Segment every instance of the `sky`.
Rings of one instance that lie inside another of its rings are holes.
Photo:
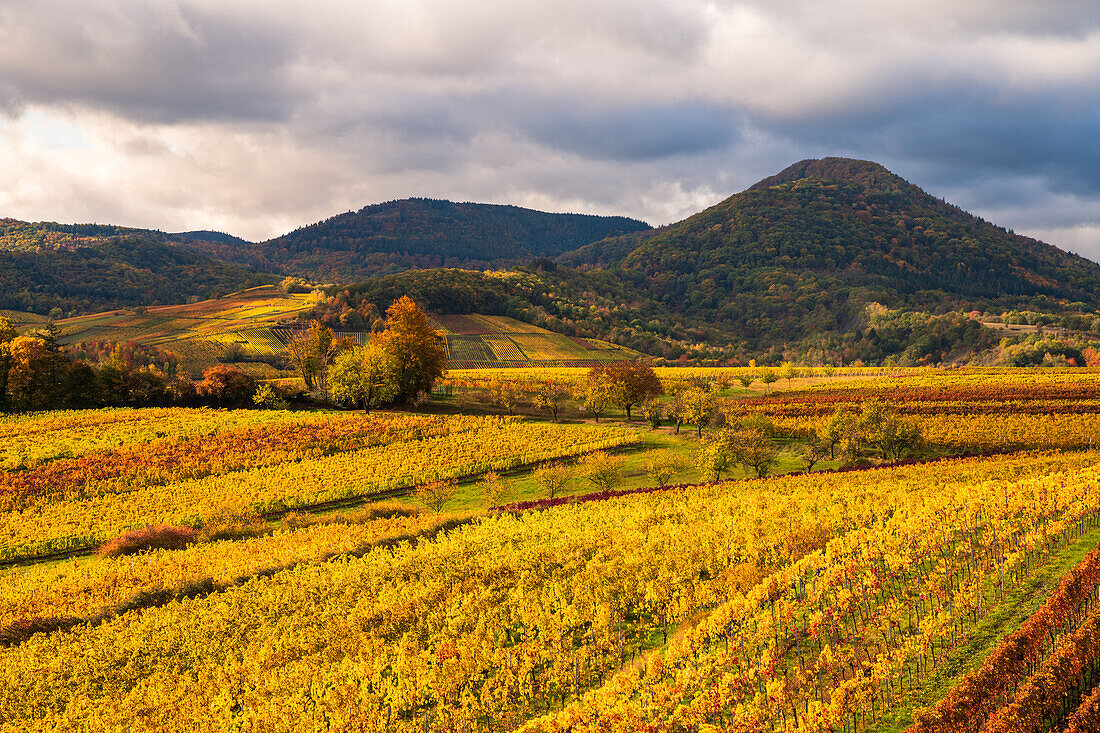
[[[1100,4],[1092,0],[1029,1],[1019,0],[557,0],[548,3],[513,0],[0,0],[0,216],[33,221],[96,222],[179,231],[211,228],[258,241],[372,203],[413,196],[517,205],[549,211],[628,215],[658,225],[682,219],[803,158],[839,155],[874,160],[929,192],[995,223],[1100,261]]]

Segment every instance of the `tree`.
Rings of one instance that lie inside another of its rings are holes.
[[[752,470],[757,476],[762,478],[770,474],[777,462],[779,452],[766,432],[758,427],[742,426],[724,428],[710,435],[698,452],[699,466],[717,480],[734,465],[738,464]]]
[[[807,445],[801,455],[807,473],[812,472],[814,466],[821,460],[831,453],[828,445],[815,437]]]
[[[642,404],[643,411],[643,415],[652,429],[656,430],[660,427],[663,416],[664,406],[658,399],[650,399]]]
[[[851,425],[855,418],[842,407],[837,407],[827,419],[817,427],[816,434],[819,441],[827,447],[831,459],[835,458],[836,449],[851,431]]]
[[[699,468],[703,470],[706,474],[713,477],[712,481],[719,481],[724,473],[728,472],[735,463],[734,447],[728,429],[723,429],[712,435],[700,446],[697,456]]]
[[[664,454],[646,462],[643,469],[646,475],[653,479],[660,488],[666,486],[675,475],[683,471],[686,466],[683,460],[679,456]]]
[[[10,349],[10,342],[17,336],[17,332],[7,318],[0,317],[0,412],[5,412],[9,407],[8,383],[10,370],[12,363],[12,357]]]
[[[758,429],[736,429],[730,431],[730,437],[736,462],[752,470],[758,477],[763,478],[770,474],[777,463],[779,451],[774,445],[768,435]]]
[[[7,389],[12,409],[22,411],[50,409],[60,404],[64,375],[67,365],[67,360],[56,343],[54,332],[50,331],[31,335],[16,336],[5,344],[9,366],[7,380]]]
[[[446,353],[442,339],[431,327],[426,314],[409,296],[402,296],[387,309],[384,330],[372,338],[390,356],[392,367],[391,383],[394,399],[401,404],[413,404],[424,394],[429,392],[436,380],[441,377],[446,368]]]
[[[585,455],[579,464],[580,474],[601,492],[607,492],[622,482],[622,473],[624,460],[621,456],[613,455],[603,451],[599,451]]]
[[[499,473],[494,471],[483,475],[479,484],[480,488],[480,493],[487,509],[507,503],[510,490],[509,485],[503,481]]]
[[[102,389],[95,369],[85,362],[78,360],[70,364],[65,373],[62,390],[63,396],[62,406],[67,409],[79,409],[104,405],[106,395]],[[164,394],[166,402],[169,396],[165,390]]]
[[[561,410],[570,396],[570,391],[566,385],[550,378],[539,380],[535,387],[534,392],[535,403],[539,407],[545,409],[550,413],[556,423]]]
[[[717,406],[714,395],[703,389],[691,388],[680,394],[680,401],[683,407],[683,417],[685,422],[696,426],[698,437],[702,438],[702,429],[710,423],[714,416]]]
[[[533,477],[548,498],[553,500],[573,478],[573,468],[562,462],[552,462],[554,463],[543,464],[534,470]]]
[[[589,373],[591,379],[594,374],[602,376],[610,386],[611,400],[625,410],[628,422],[632,420],[631,411],[633,406],[650,398],[663,394],[663,386],[650,365],[635,361],[621,361],[603,365],[592,366]]]
[[[413,496],[428,508],[437,513],[441,512],[446,503],[452,498],[456,490],[455,480],[435,481],[422,484],[414,489]]]
[[[860,433],[864,441],[878,449],[883,459],[898,460],[907,451],[917,446],[922,438],[919,426],[909,421],[904,420],[897,416],[891,405],[875,400],[862,403],[858,423]]]
[[[224,364],[220,364],[207,368],[203,373],[203,379],[195,385],[197,394],[202,398],[216,405],[224,407],[235,407],[249,404],[256,389],[256,381],[237,367]]]
[[[191,406],[199,403],[197,389],[195,384],[187,375],[179,375],[167,383],[166,387],[166,391],[174,404],[182,406]]]
[[[286,409],[288,405],[286,401],[278,391],[270,384],[265,382],[258,385],[252,399],[254,404],[259,408],[274,409]]]
[[[756,381],[757,377],[754,373],[749,373],[745,374],[737,375],[737,379],[740,383],[744,389],[748,389],[753,382]]]
[[[667,404],[665,409],[667,417],[674,423],[674,434],[678,435],[681,427],[685,421],[686,409],[679,394]]]
[[[14,339],[18,334],[8,318],[4,317],[0,317],[0,343],[7,343]]]
[[[585,382],[579,389],[576,398],[584,404],[585,409],[592,413],[597,423],[601,414],[606,411],[612,400],[611,385],[605,378],[603,373],[590,371]]]
[[[790,389],[792,380],[800,376],[800,371],[790,362],[783,362],[779,376],[779,377],[788,381],[788,389]]]
[[[302,279],[297,277],[289,276],[281,281],[279,286],[286,294],[307,293],[311,291],[311,286]]]
[[[892,415],[878,425],[878,429],[870,436],[874,445],[879,448],[884,458],[895,461],[900,460],[904,453],[914,449],[921,443],[922,435],[919,425]]]
[[[306,330],[291,338],[286,348],[292,363],[303,379],[307,390],[311,391],[318,387],[324,389],[326,385],[325,376],[330,362],[334,355],[334,333],[326,326],[315,318]]]
[[[513,381],[506,379],[493,378],[487,385],[488,392],[493,402],[499,406],[505,409],[508,415],[513,415],[516,411],[519,405],[522,393],[518,387]]]
[[[769,385],[777,381],[779,377],[775,373],[772,369],[763,370],[759,378],[761,382],[765,385],[765,397],[768,393],[768,389]]]
[[[392,399],[392,364],[389,354],[372,339],[366,346],[352,348],[337,355],[328,371],[328,380],[330,392],[333,399],[341,404],[360,405],[365,412],[369,413],[372,406]]]

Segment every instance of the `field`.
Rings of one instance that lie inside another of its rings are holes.
[[[3,426],[6,442],[14,447],[14,468],[0,475],[0,559],[19,559],[89,548],[129,530],[159,524],[203,526],[225,516],[266,515],[382,495],[396,495],[427,482],[464,477],[636,442],[639,436],[622,428],[603,426],[568,426],[485,417],[432,418],[407,416],[375,417],[278,411],[223,411],[170,408],[155,410],[119,410],[53,414],[14,420]],[[27,456],[31,445],[41,442],[49,435],[52,449]]]
[[[191,304],[119,310],[64,319],[57,322],[61,330],[59,341],[65,345],[88,341],[109,340],[122,343],[133,341],[173,353],[183,371],[197,378],[206,367],[227,360],[237,360],[245,370],[264,378],[293,377],[284,367],[286,343],[302,328],[296,319],[316,304],[317,294],[287,294],[271,285]],[[434,316],[433,325],[444,338],[450,364],[456,368],[585,367],[602,362],[637,358],[640,353],[599,340],[569,337],[502,316],[470,315]],[[46,324],[47,318],[18,312],[0,312],[20,328]],[[370,334],[353,331],[338,331],[338,335],[361,346]]]
[[[461,371],[470,369],[545,368],[579,368],[602,362],[637,358],[640,353],[599,340],[569,337],[502,316],[468,315],[434,316],[434,324],[445,336],[449,362],[452,369]]]
[[[282,352],[283,346],[271,328],[292,320],[315,305],[316,296],[312,294],[287,294],[272,286],[263,286],[211,300],[188,304],[121,310],[64,319],[57,322],[61,330],[59,341],[64,344],[101,340],[123,342],[134,341],[174,353],[184,371],[197,377],[203,370],[236,349],[246,358],[272,357]]]
[[[1084,370],[851,370],[804,373],[769,385],[737,382],[746,370],[661,370],[667,387],[712,395],[723,421],[695,425],[629,423],[614,409],[597,423],[573,411],[562,422],[487,414],[361,413],[158,409],[45,413],[0,418],[0,730],[529,731],[738,731],[906,731],[910,733],[1092,731],[1100,729],[1100,430],[1100,372]],[[780,457],[770,477],[737,468],[716,482],[690,464],[658,486],[649,470],[652,463],[673,457],[688,462],[727,425],[763,420]],[[806,468],[802,456],[832,418],[863,415],[869,404],[924,435],[899,460],[864,442]],[[455,412],[457,393],[496,384],[580,383],[585,371],[556,368],[451,372],[451,391],[426,407]],[[135,544],[136,554],[106,553],[140,535],[167,536],[165,524],[188,537],[179,547]],[[536,468],[560,462],[572,473],[556,495],[547,494]],[[526,335],[499,325],[486,347],[504,355]],[[618,461],[619,479],[600,486],[591,467]],[[484,327],[470,317],[446,322],[451,331]]]

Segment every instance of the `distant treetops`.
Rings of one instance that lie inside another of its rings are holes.
[[[177,373],[174,357],[147,346],[102,341],[86,343],[65,351],[57,342],[58,330],[53,324],[20,335],[7,319],[0,317],[0,412],[24,412],[62,408],[73,409],[112,406],[159,406],[164,405],[234,407],[256,404],[257,385],[255,380],[235,366],[220,364],[208,368],[199,382]]]

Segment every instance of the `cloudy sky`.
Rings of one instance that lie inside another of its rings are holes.
[[[546,210],[631,215],[657,225],[681,219],[802,158],[841,155],[875,160],[932,193],[1002,225],[1100,260],[1100,5],[1093,0],[848,0],[557,0],[550,2],[514,0],[0,0],[0,218],[111,223],[168,230],[217,229],[258,241],[365,204],[410,196],[515,204]]]

